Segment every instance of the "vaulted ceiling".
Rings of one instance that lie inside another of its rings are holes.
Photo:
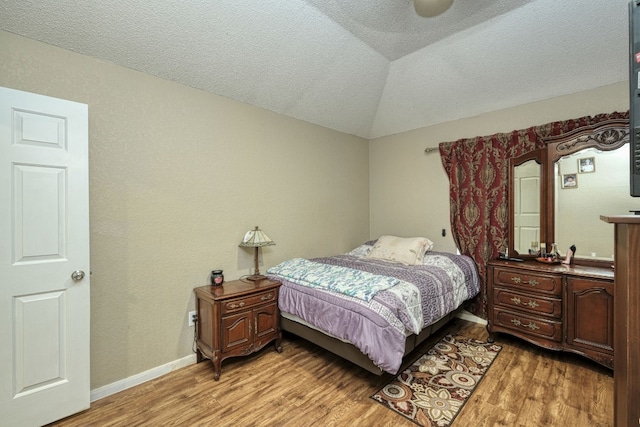
[[[0,3],[0,29],[146,73],[343,132],[371,139],[628,80],[628,0],[456,0],[447,12],[431,19],[416,15],[411,0],[145,0],[9,0]]]

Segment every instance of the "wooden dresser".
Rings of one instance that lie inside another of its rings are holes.
[[[609,368],[613,368],[614,273],[612,268],[551,264],[546,264],[531,260],[520,263],[511,261],[495,260],[489,262],[487,270],[488,328],[491,342],[496,332],[511,334],[534,344],[553,350],[574,352],[589,358]]]

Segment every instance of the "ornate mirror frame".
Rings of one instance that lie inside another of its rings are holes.
[[[555,241],[555,202],[556,198],[555,189],[555,163],[561,158],[587,148],[594,148],[601,151],[612,151],[624,146],[629,140],[629,124],[628,119],[617,119],[598,123],[597,125],[581,127],[567,133],[553,137],[544,138],[545,147],[522,156],[516,159],[510,159],[509,172],[509,222],[510,226],[509,241],[509,252],[521,258],[534,257],[526,253],[518,253],[514,248],[514,168],[528,160],[540,157],[542,166],[542,171],[540,191],[540,242],[549,244]],[[591,260],[578,257],[575,261],[580,264],[611,265],[612,261]],[[593,220],[598,221],[599,217]]]

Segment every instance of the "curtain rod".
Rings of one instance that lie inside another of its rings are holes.
[[[424,150],[425,153],[429,153],[434,151],[438,151],[440,149],[437,147],[429,147]]]

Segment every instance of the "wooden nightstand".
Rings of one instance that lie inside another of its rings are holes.
[[[198,363],[206,358],[211,360],[214,367],[214,380],[219,380],[221,369],[221,363],[225,358],[248,355],[263,348],[267,344],[275,339],[275,350],[282,352],[281,342],[282,334],[279,326],[278,293],[281,282],[264,279],[256,281],[233,280],[220,286],[206,286],[195,288],[197,319],[196,329],[197,359]]]

